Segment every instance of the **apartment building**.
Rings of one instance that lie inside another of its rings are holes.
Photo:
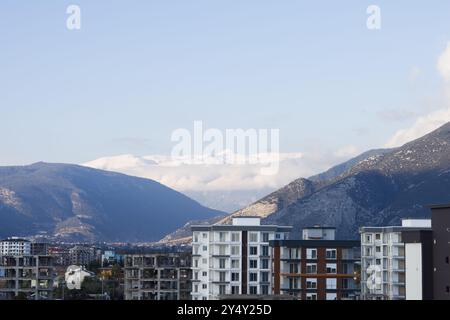
[[[14,256],[27,255],[31,255],[31,242],[28,240],[17,237],[11,237],[0,241],[0,256]]]
[[[431,206],[432,220],[432,227],[433,233],[432,237],[433,281],[433,298],[440,300],[450,300],[450,223],[450,204],[445,204],[443,205],[437,205]]]
[[[401,226],[375,227],[360,227],[361,241],[361,295],[363,299],[372,300],[419,300],[432,298],[432,271],[431,244],[431,220],[423,219],[404,219]]]
[[[12,299],[16,297],[27,299],[41,300],[52,299],[54,273],[52,256],[47,256],[16,255],[12,256],[0,256],[0,299]]]
[[[183,253],[171,253],[139,254],[125,255],[124,260],[124,288],[125,300],[190,300],[191,284],[191,253],[181,252]]]
[[[69,249],[69,256],[70,264],[73,265],[87,266],[92,262],[96,260],[96,251],[94,247],[79,245],[78,245]]]
[[[292,228],[287,226],[267,225],[261,225],[261,219],[257,217],[234,217],[231,225],[206,225],[192,226],[193,237],[192,248],[193,277],[192,284],[192,300],[213,300],[231,295],[266,295],[271,294],[272,280],[272,267],[269,244],[270,240],[286,240]]]
[[[353,300],[359,298],[360,290],[359,284],[360,242],[348,240],[335,240],[335,228],[315,226],[303,229],[302,240],[276,240],[270,241],[273,263],[273,294],[290,295],[302,300]]]

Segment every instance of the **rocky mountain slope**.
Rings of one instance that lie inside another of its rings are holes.
[[[188,221],[195,219],[207,219],[224,213],[206,208],[182,194],[154,181],[75,165],[38,163],[28,166],[0,167],[0,237],[16,235],[26,236],[40,234],[63,240],[98,241],[96,240],[129,242],[134,241],[154,241],[184,225]]]
[[[298,179],[247,207],[219,220],[218,223],[227,223],[233,215],[258,215],[264,218],[264,223],[274,223],[294,226],[293,237],[298,237],[303,227],[316,224],[336,227],[338,238],[358,238],[358,227],[395,224],[399,224],[401,219],[407,217],[429,217],[428,205],[434,203],[446,203],[450,201],[450,122],[429,134],[395,149],[372,150],[332,169],[323,174],[306,179]]]

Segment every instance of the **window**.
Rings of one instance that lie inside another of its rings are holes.
[[[381,234],[377,233],[376,235],[375,233],[375,239],[377,240],[381,240]]]
[[[198,290],[198,285],[196,285],[198,284],[194,285],[194,292],[196,292],[197,294]]]
[[[269,282],[269,272],[261,272],[261,282]]]
[[[449,259],[448,255],[445,259],[445,263],[448,264],[449,264]]]
[[[226,234],[228,233],[224,232],[219,232],[219,240],[220,242],[224,242],[228,241],[226,239]]]
[[[313,274],[317,273],[317,264],[315,263],[307,263],[306,266],[306,273],[309,274]]]
[[[206,258],[202,258],[202,264],[207,264],[207,259]]]
[[[299,255],[299,250],[296,248],[290,248],[289,251],[289,258],[292,259],[298,259]]]
[[[199,265],[198,261],[199,263],[198,259],[195,259],[194,262],[194,267],[197,268],[198,268],[198,263]]]
[[[236,232],[235,232],[231,234],[231,241],[234,242],[240,242],[240,234]]]
[[[262,251],[261,255],[264,256],[269,256],[269,246],[265,246],[267,245],[261,247]]]
[[[337,265],[334,263],[327,263],[326,266],[326,273],[331,274],[336,274],[337,272]]]
[[[240,247],[238,246],[231,246],[231,255],[239,255],[240,253]]]
[[[219,268],[221,269],[225,269],[225,261],[226,263],[225,259],[221,258],[220,260],[219,258]]]
[[[317,300],[317,294],[313,293],[307,293],[306,296],[306,300]]]
[[[337,300],[337,294],[335,293],[326,293],[326,300]]]
[[[371,234],[366,234],[365,237],[365,242],[369,243],[372,242],[372,238]]]
[[[298,289],[299,287],[299,280],[295,278],[289,278],[289,289]]]
[[[231,268],[234,269],[238,269],[239,267],[239,261],[238,259],[235,259],[231,260]]]
[[[194,255],[198,255],[199,247],[198,245],[193,245],[193,253]]]
[[[207,289],[207,284],[202,284],[202,289]]]
[[[317,257],[317,250],[315,249],[308,249],[306,250],[307,252],[307,259],[316,259]]]
[[[239,294],[239,286],[231,286],[231,293],[237,295],[235,294]]]
[[[327,278],[326,281],[326,289],[329,290],[334,290],[336,289],[336,285],[337,279],[335,278]]]
[[[249,293],[255,295],[257,294],[257,287],[255,286],[249,286]]]
[[[203,251],[207,251],[208,248],[205,244],[202,248]]]
[[[381,259],[376,259],[375,262],[376,265],[381,265]]]
[[[269,233],[265,232],[263,233],[262,234],[262,242],[269,242]]]
[[[202,235],[203,239],[206,239],[207,237],[207,233],[203,233]]]
[[[307,278],[306,281],[306,288],[309,289],[317,289],[317,279],[313,278]]]
[[[337,253],[336,255],[337,250],[335,249],[326,249],[326,259],[328,259],[332,260],[336,259]]]
[[[203,277],[206,277],[207,276],[207,272],[205,271],[203,271],[202,274]]]
[[[198,233],[194,233],[194,242],[198,242]]]
[[[249,273],[249,281],[252,282],[257,282],[258,280],[257,273],[253,272]]]
[[[381,252],[381,246],[376,246],[376,252],[379,253]]]
[[[258,262],[256,259],[251,259],[249,262],[249,268],[252,269],[257,269],[258,265],[257,261]]]
[[[290,263],[289,268],[289,270],[291,274],[295,274],[299,273],[299,264],[297,263]]]
[[[219,272],[219,281],[221,282],[225,282],[226,280],[226,272]]]
[[[198,272],[194,272],[194,280],[198,280]]]
[[[202,296],[202,300],[207,300],[207,297],[204,296],[203,298]]]
[[[249,242],[258,242],[258,233],[252,232],[250,233],[249,234]]]
[[[267,285],[261,285],[261,294],[267,295],[268,293],[269,295],[269,286]]]
[[[250,249],[250,255],[257,255],[258,253],[258,247],[254,246],[251,246]]]
[[[226,293],[226,286],[224,285],[219,285],[219,294],[221,295],[225,295]]]
[[[235,272],[231,273],[231,281],[239,281],[239,273]]]
[[[261,262],[261,269],[269,269],[269,259],[262,259]]]

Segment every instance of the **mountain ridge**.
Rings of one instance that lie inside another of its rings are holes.
[[[183,225],[188,221],[194,219],[207,219],[224,213],[204,207],[181,193],[150,179],[129,176],[124,174],[69,164],[39,162],[26,166],[18,166],[0,167],[0,214],[3,220],[0,226],[0,236],[22,235],[26,236],[41,234],[57,239],[79,241],[154,241]]]

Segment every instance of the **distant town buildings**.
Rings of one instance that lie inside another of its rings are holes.
[[[270,240],[286,240],[292,228],[287,226],[262,225],[259,217],[247,217],[234,217],[231,225],[201,225],[192,227],[193,236],[192,251],[193,271],[192,300],[204,300],[217,299],[226,295],[270,295],[272,290],[272,263],[269,244]]]
[[[70,264],[75,265],[87,266],[91,263],[96,260],[96,250],[94,247],[81,245],[77,245],[69,249]]]
[[[123,255],[117,253],[113,250],[107,250],[105,251],[104,251],[101,257],[101,265],[104,267],[114,264],[121,264],[123,261]]]
[[[360,241],[335,240],[335,228],[329,228],[314,226],[303,230],[302,240],[276,240],[270,241],[273,263],[273,294],[291,295],[303,300],[331,300],[358,299],[360,294],[359,281]]]
[[[0,255],[7,256],[31,255],[31,242],[28,240],[22,238],[16,237],[11,237],[0,241]]]
[[[361,282],[362,298],[369,300],[381,300],[428,299],[432,298],[432,277],[431,239],[432,233],[431,220],[423,219],[404,219],[401,226],[375,227],[364,227],[360,228],[361,240]],[[424,257],[426,263],[422,265]],[[423,250],[424,246],[429,249]]]
[[[0,257],[0,299],[6,299],[21,298],[26,299],[41,300],[52,299],[54,274],[53,273],[53,261],[51,256],[12,255]]]
[[[190,300],[191,284],[191,253],[158,253],[156,254],[134,254],[125,256],[124,265],[124,294],[126,300]]]

